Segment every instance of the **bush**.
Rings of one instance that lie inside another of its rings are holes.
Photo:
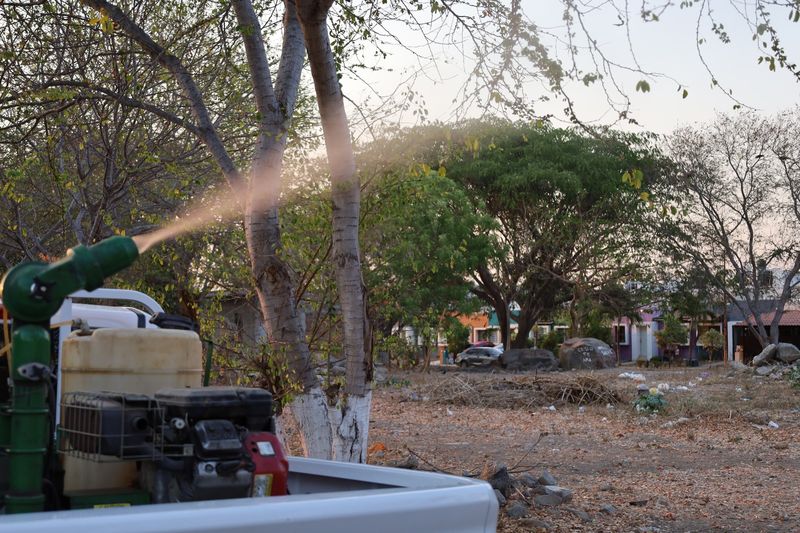
[[[664,327],[655,333],[658,346],[663,350],[675,346],[681,345],[685,340],[687,338],[688,332],[687,328],[680,323],[674,316],[667,314],[664,319]]]
[[[714,355],[724,347],[724,337],[717,329],[709,329],[702,334],[698,339],[700,343],[702,343],[706,350],[709,360],[712,360]]]
[[[790,385],[794,388],[800,390],[800,366],[796,366],[788,373],[788,380]]]
[[[417,360],[417,347],[403,338],[397,335],[393,335],[379,340],[376,344],[376,352],[383,351],[389,353],[389,362],[392,366],[402,369],[409,368],[415,365]]]
[[[445,336],[447,340],[447,348],[452,357],[465,349],[469,346],[469,328],[456,320],[452,320],[447,325],[444,331]]]
[[[544,349],[548,350],[552,352],[556,352],[558,345],[563,342],[563,337],[558,330],[553,330],[541,338],[538,342],[538,347]]]
[[[653,388],[648,394],[637,397],[634,402],[634,406],[637,412],[652,413],[657,413],[666,408],[667,402],[663,395],[657,392],[653,392]]]

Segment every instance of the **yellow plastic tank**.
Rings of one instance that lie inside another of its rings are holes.
[[[95,330],[92,335],[84,336],[72,335],[63,341],[61,363],[62,393],[112,391],[153,395],[162,388],[187,387],[200,387],[203,373],[201,342],[197,334],[190,331],[159,329],[122,329],[109,328]],[[137,480],[136,464],[131,462],[97,462],[66,456],[64,460],[65,478],[64,493],[76,491],[135,487]]]

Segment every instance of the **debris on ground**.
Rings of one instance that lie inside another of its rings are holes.
[[[505,465],[512,482],[506,498],[499,490],[498,533],[527,533],[540,530],[576,533],[603,531],[637,531],[640,527],[659,528],[663,531],[793,531],[800,522],[800,509],[785,503],[799,501],[800,473],[795,469],[800,448],[800,390],[793,389],[788,375],[780,379],[758,377],[753,366],[740,373],[730,364],[716,363],[704,368],[649,369],[643,372],[650,387],[669,382],[668,407],[657,416],[637,412],[631,405],[639,381],[618,379],[621,369],[551,373],[545,375],[511,374],[495,370],[479,373],[449,372],[445,375],[399,372],[391,377],[411,381],[407,387],[382,387],[374,392],[369,443],[386,443],[385,456],[376,461],[378,450],[370,455],[372,463],[383,464],[393,459],[403,461],[412,447],[421,467],[477,478],[486,464],[491,463],[487,476],[493,476]],[[582,413],[575,403],[560,402],[561,390],[581,377],[595,379],[622,398],[622,402],[587,403]],[[563,487],[574,493],[569,503],[558,497],[535,500],[540,496],[556,496],[546,486]],[[431,401],[402,402],[410,389]],[[554,479],[540,483],[545,467]],[[783,494],[784,498],[762,498],[758,494]],[[543,433],[542,445],[530,446]],[[777,358],[766,366],[777,366]]]
[[[492,376],[472,376],[466,377],[456,375],[444,377],[424,387],[423,393],[434,403],[444,405],[451,405],[524,409],[543,405],[552,411],[556,405],[565,404],[590,405],[613,405],[624,401],[619,391],[593,377],[585,375],[573,376],[554,375],[510,376],[499,379]]]
[[[643,382],[647,380],[645,376],[641,373],[627,372],[622,373],[617,376],[622,379],[630,379],[636,381],[641,381]]]

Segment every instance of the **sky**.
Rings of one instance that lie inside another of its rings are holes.
[[[710,82],[712,77],[701,63],[696,49],[698,8],[684,9],[674,5],[662,14],[659,21],[646,23],[634,16],[628,29],[620,25],[608,2],[597,1],[597,5],[606,6],[587,15],[585,19],[599,47],[621,64],[631,65],[632,61],[624,31],[629,30],[637,59],[644,70],[661,72],[670,78],[645,77],[638,73],[621,73],[619,79],[623,89],[632,101],[632,113],[640,126],[621,126],[626,129],[667,134],[679,126],[709,121],[719,112],[733,112],[734,101]],[[781,69],[771,73],[764,65],[757,64],[758,51],[752,39],[753,32],[727,1],[713,3],[712,15],[730,34],[732,42],[724,45],[711,31],[711,23],[707,15],[701,18],[700,35],[707,40],[701,47],[707,63],[721,86],[732,91],[744,108],[750,107],[766,113],[775,113],[800,103],[800,85],[790,73]],[[437,49],[437,66],[428,65],[427,76],[417,77],[414,87],[426,104],[429,120],[450,120],[457,106],[452,104],[471,64],[453,47]],[[371,89],[367,90],[353,80],[344,79],[345,92],[355,101],[364,102],[374,90],[383,94],[405,85],[409,73],[417,68],[413,55],[398,48],[390,50],[390,58],[381,64],[381,70],[362,74]],[[596,88],[587,89],[580,84],[569,88],[580,118],[589,123],[610,123],[616,114],[609,112],[606,97]],[[527,18],[549,32],[563,33],[562,4],[560,0],[522,0]],[[773,18],[788,55],[800,63],[800,23],[788,22],[788,10],[776,11]],[[538,106],[536,111],[562,117],[563,104],[554,102]],[[407,30],[402,40],[409,46],[422,43],[421,37]],[[547,94],[538,83],[525,87],[529,97]],[[392,116],[405,125],[414,124],[415,117],[408,112]],[[652,89],[646,93],[637,92],[635,88],[639,79],[647,79]],[[555,50],[559,48],[555,40],[545,37],[544,42]],[[689,93],[684,99],[679,85]],[[374,105],[377,99],[373,96],[369,103]],[[588,54],[579,55],[588,61]]]

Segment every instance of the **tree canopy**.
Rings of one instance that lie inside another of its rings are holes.
[[[521,307],[519,313],[513,317],[519,324],[519,332],[512,345],[521,348],[535,322],[558,305],[571,301],[576,303],[608,286],[630,278],[650,261],[647,223],[653,211],[649,204],[648,180],[660,179],[660,157],[647,138],[607,133],[592,136],[539,123],[529,124],[493,123],[470,123],[451,132],[439,131],[449,148],[442,158],[449,177],[462,185],[472,199],[475,209],[483,209],[498,225],[485,231],[497,242],[496,253],[472,272],[473,292],[497,311],[505,343],[512,341],[508,338],[509,308],[513,301]]]

